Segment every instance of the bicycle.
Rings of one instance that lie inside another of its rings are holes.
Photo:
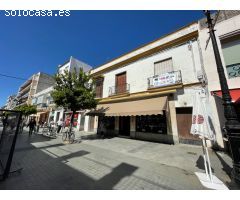
[[[47,126],[43,126],[42,129],[42,133],[44,136],[47,132],[48,134],[49,128],[48,126]]]
[[[73,130],[70,132],[68,128],[66,132],[65,130],[62,134],[62,141],[66,143],[67,142],[71,144],[75,141],[75,134]]]
[[[42,130],[42,134],[49,137],[56,138],[57,138],[57,128],[56,127],[48,126],[44,126]]]

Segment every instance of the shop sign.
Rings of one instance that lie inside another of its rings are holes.
[[[65,122],[65,126],[69,126],[71,121],[71,117],[72,115],[73,114],[69,113],[67,114],[66,115]],[[73,126],[76,127],[77,125],[78,118],[78,114],[75,114],[74,117],[73,122]]]
[[[170,72],[163,74],[156,76],[158,77],[153,78],[153,86],[156,87],[162,86],[175,84],[177,80],[177,78],[175,72]]]

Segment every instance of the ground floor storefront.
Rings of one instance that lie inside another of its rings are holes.
[[[78,131],[82,131],[95,132],[97,131],[98,118],[96,117],[92,117],[85,114],[89,111],[84,110],[82,111],[76,111],[76,113],[74,115],[73,124],[73,128]],[[58,108],[50,113],[49,120],[49,122],[53,120],[55,124],[56,123],[62,119],[65,127],[68,127],[70,124],[72,113],[71,111],[67,111],[62,108]]]
[[[48,122],[50,111],[46,111],[44,112],[38,112],[36,116],[36,121],[40,124],[45,124],[43,123]]]
[[[190,132],[192,120],[192,107],[175,107],[174,97],[170,95],[168,96],[162,96],[151,98],[147,98],[138,100],[118,102],[117,103],[99,104],[96,110],[89,113],[89,117],[90,121],[98,121],[97,128],[97,133],[101,135],[114,136],[118,136],[149,141],[173,144],[183,143],[200,145],[201,143],[197,136],[193,136]],[[92,123],[94,124],[96,128],[96,124]]]
[[[222,149],[223,147],[226,151],[230,151],[228,141],[226,134],[227,133],[223,131],[223,127],[225,127],[226,117],[225,119],[224,113],[224,109],[222,95],[222,91],[218,90],[214,91],[211,91],[210,94],[210,98],[212,105],[212,112],[213,112],[215,117],[214,119],[214,123],[215,127],[220,134],[217,134],[217,140],[222,141]],[[240,121],[240,88],[229,89],[230,97],[231,95],[233,105],[236,111],[237,116],[239,121]]]

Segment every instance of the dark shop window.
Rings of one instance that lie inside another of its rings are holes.
[[[154,115],[140,116],[136,116],[136,131],[139,132],[144,132],[160,134],[167,134],[167,124],[166,117],[165,113],[162,115]]]

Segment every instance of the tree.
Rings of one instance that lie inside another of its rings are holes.
[[[16,110],[19,111],[21,111],[23,116],[26,117],[32,114],[36,114],[37,112],[36,106],[34,105],[20,105],[22,106],[18,106],[14,109]]]
[[[72,114],[70,124],[70,132],[71,132],[73,124],[74,116],[77,110],[82,110],[96,108],[97,104],[97,100],[95,98],[95,92],[93,88],[94,84],[91,79],[91,76],[83,71],[83,69],[80,69],[78,73],[76,69],[73,70],[75,71],[71,72],[70,72],[66,70],[62,74],[58,73],[55,75],[55,79],[56,83],[54,87],[54,89],[51,93],[51,95],[54,101],[57,106],[66,108],[71,110]]]

